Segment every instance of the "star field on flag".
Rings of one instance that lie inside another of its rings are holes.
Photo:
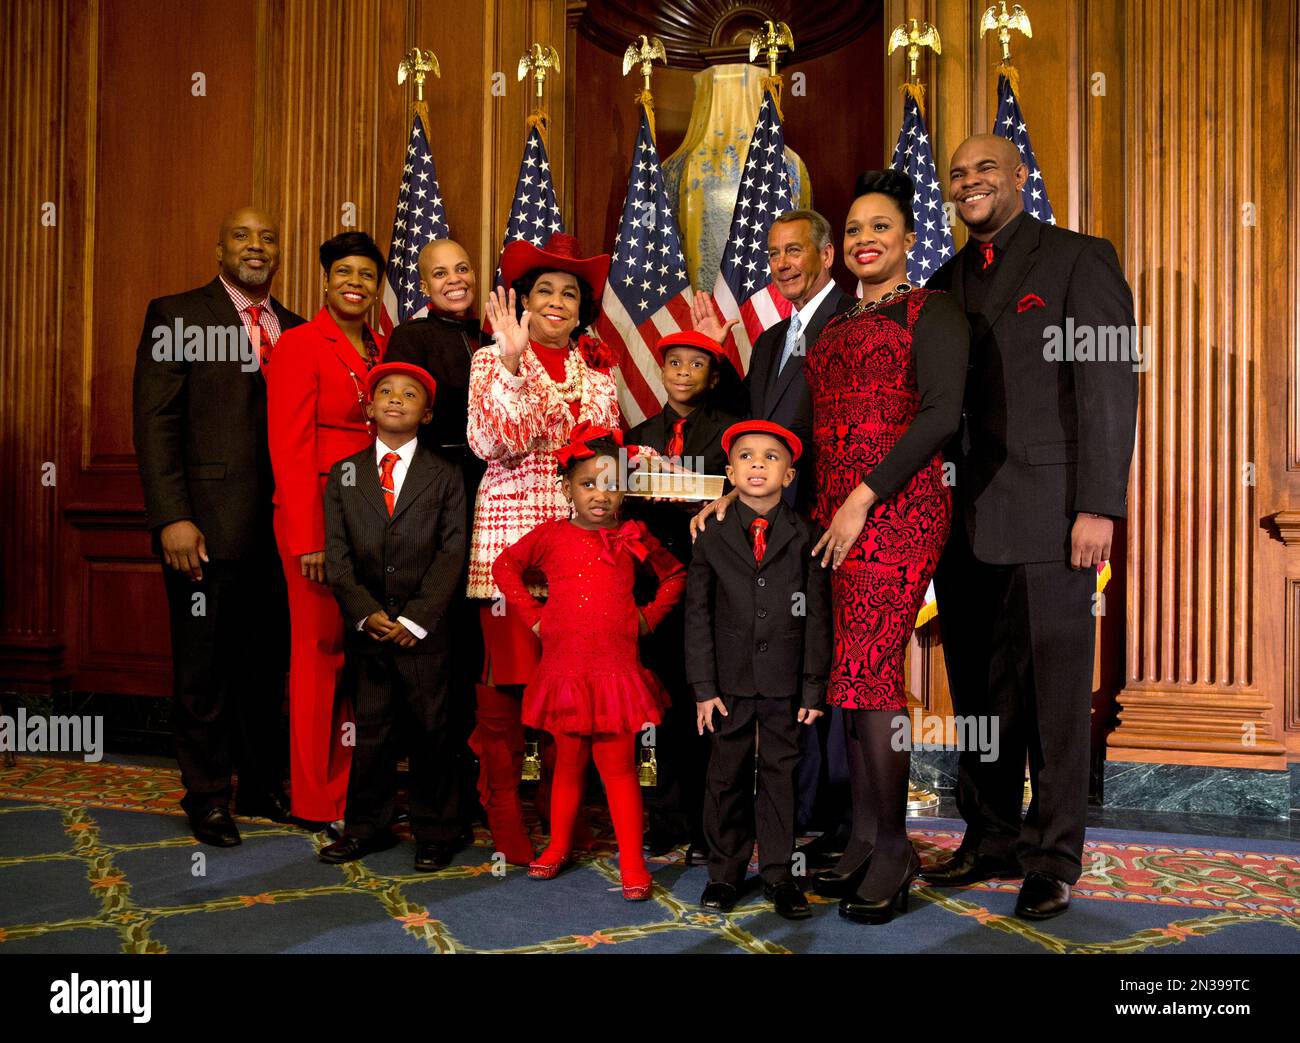
[[[547,150],[538,129],[535,125],[530,129],[524,148],[503,244],[518,240],[525,240],[538,247],[543,247],[553,232],[563,232],[564,228],[554,190]]]
[[[768,233],[776,215],[792,208],[791,188],[787,171],[782,123],[770,91],[764,91],[757,122],[747,149],[737,200],[713,295],[716,306],[726,320],[741,319],[732,332],[739,357],[732,357],[742,375],[747,370],[752,344],[763,331],[788,317],[792,308],[771,282],[768,254]]]
[[[692,327],[690,286],[678,228],[666,194],[656,147],[644,107],[633,153],[621,223],[615,238],[611,268],[595,330],[618,356],[620,412],[631,426],[657,411],[665,398],[660,375],[661,358],[657,346],[661,337]]]
[[[915,98],[908,93],[905,97],[903,122],[891,162],[891,168],[907,175],[913,183],[914,190],[912,204],[916,241],[908,256],[907,270],[910,283],[920,286],[953,254],[954,242],[946,217],[929,137],[923,115]]]
[[[420,290],[418,260],[421,249],[433,239],[446,239],[450,236],[432,154],[419,113],[414,116],[404,161],[402,177],[381,296],[380,327],[386,337],[397,324],[427,314],[427,302]]]
[[[1049,224],[1056,224],[1052,209],[1046,193],[1041,172],[1031,145],[1024,118],[1008,77],[999,76],[998,89],[999,104],[992,133],[1011,140],[1016,146],[1029,172],[1022,193],[1025,211],[1035,218]]]

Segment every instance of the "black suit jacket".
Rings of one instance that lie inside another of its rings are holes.
[[[326,566],[328,579],[343,611],[346,637],[354,651],[379,652],[386,647],[355,628],[357,622],[374,612],[383,610],[391,620],[403,615],[428,631],[428,635],[418,642],[414,651],[428,653],[446,651],[447,630],[440,624],[461,579],[466,553],[465,494],[460,470],[422,445],[417,446],[390,519],[382,493],[373,443],[332,466],[325,492]]]
[[[734,505],[722,521],[710,523],[697,539],[689,568],[686,601],[686,672],[698,702],[724,695],[744,697],[797,697],[803,707],[818,707],[822,703],[831,661],[830,573],[810,557],[819,530],[781,502],[770,522],[764,561],[757,565],[739,512]]]
[[[779,363],[790,321],[786,319],[764,331],[753,345],[749,368],[744,381],[749,403],[750,418],[769,420],[791,430],[803,443],[805,453],[798,465],[799,476],[788,499],[804,514],[813,497],[815,461],[815,448],[812,433],[813,422],[811,396],[804,377],[803,366],[806,354],[833,316],[852,307],[856,300],[834,285],[817,309],[803,332],[804,354],[795,353],[780,374],[773,373]]]
[[[972,331],[962,430],[947,452],[957,467],[955,493],[963,530],[976,557],[988,563],[1011,564],[1069,559],[1071,529],[1078,512],[1123,518],[1136,423],[1137,375],[1133,358],[1062,361],[1044,355],[1052,343],[1044,337],[1055,327],[1063,341],[1071,319],[1075,331],[1124,328],[1131,344],[1134,321],[1131,293],[1111,242],[1042,223],[1026,215],[1005,248],[979,314],[970,314]],[[973,248],[969,243],[926,284],[928,288],[949,290],[966,310],[962,255]]]
[[[644,521],[654,536],[681,562],[689,563],[692,549],[688,524],[701,505],[649,501],[636,497],[627,497],[624,502],[624,510],[629,516]],[[724,475],[727,458],[721,447],[721,438],[724,431],[739,419],[705,404],[693,413],[685,431],[683,464],[706,474]],[[665,450],[676,415],[666,408],[632,428],[625,437],[628,444],[649,446],[662,454]]]
[[[174,331],[178,320],[184,329],[222,327],[238,337],[243,324],[219,278],[200,288],[150,301],[137,351],[133,384],[134,441],[149,526],[157,549],[160,528],[179,520],[192,520],[203,533],[211,559],[236,559],[251,553],[270,533],[274,484],[267,442],[266,380],[260,368],[245,370],[238,361],[184,361],[155,359],[154,329],[161,326]],[[270,298],[283,332],[305,321]]]

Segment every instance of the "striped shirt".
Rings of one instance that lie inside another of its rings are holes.
[[[260,302],[253,300],[225,279],[223,275],[219,275],[220,280],[238,313],[251,342],[257,343],[254,335],[252,317],[248,309],[255,305],[261,305],[260,324],[269,344],[273,348],[281,334],[280,324],[269,294]]]

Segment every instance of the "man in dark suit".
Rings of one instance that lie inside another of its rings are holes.
[[[320,852],[320,860],[334,864],[350,861],[391,844],[390,828],[397,794],[397,764],[404,747],[410,754],[410,824],[417,843],[415,870],[436,871],[449,865],[459,830],[450,704],[451,631],[447,612],[461,583],[467,544],[463,484],[458,469],[417,441],[416,431],[430,420],[438,385],[426,371],[409,363],[384,363],[370,371],[367,412],[378,432],[374,444],[332,466],[325,494],[327,576],[345,618],[345,666],[339,686],[355,707],[357,733],[348,785],[343,837]]]
[[[420,291],[428,302],[428,315],[399,324],[392,332],[384,356],[385,361],[412,363],[428,372],[438,383],[438,404],[430,423],[419,428],[419,442],[460,469],[464,485],[467,532],[471,531],[477,490],[486,465],[467,445],[468,393],[471,359],[481,345],[481,328],[475,314],[476,275],[465,248],[451,240],[434,240],[423,247],[419,257]],[[460,818],[468,831],[477,812],[478,765],[467,743],[474,726],[475,687],[481,674],[483,658],[482,635],[477,604],[463,596],[464,575],[460,591],[449,612],[453,644],[458,653],[453,662],[451,725],[459,770]]]
[[[242,208],[224,218],[214,254],[220,273],[204,287],[150,301],[138,347],[133,386],[134,440],[153,546],[162,554],[170,620],[174,682],[172,720],[185,795],[181,802],[198,840],[224,847],[241,842],[229,811],[232,769],[239,774],[237,812],[286,820],[283,781],[287,748],[281,721],[288,632],[285,586],[271,526],[273,481],[267,443],[265,365],[270,365],[280,333],[304,321],[269,295],[281,258],[276,220],[255,208]]]
[[[1024,212],[1021,193],[1028,173],[1013,143],[1000,137],[983,134],[966,140],[952,156],[949,194],[971,235],[965,247],[936,273],[927,286],[951,291],[973,327],[963,429],[948,455],[956,467],[954,528],[935,578],[948,672],[957,715],[992,715],[998,729],[998,757],[985,763],[977,750],[962,752],[956,801],[968,827],[956,856],[924,875],[937,884],[962,884],[999,876],[1026,875],[1015,911],[1035,921],[1063,913],[1081,869],[1087,795],[1096,567],[1111,554],[1114,519],[1123,519],[1136,419],[1138,358],[1130,347],[1135,329],[1131,293],[1110,242],[1041,223]],[[1034,796],[1022,823],[1020,814],[1027,752]]]
[[[812,432],[812,401],[803,373],[804,358],[831,317],[854,306],[855,297],[842,291],[830,275],[835,252],[829,222],[814,210],[793,210],[777,215],[769,231],[769,264],[773,284],[794,309],[792,315],[764,331],[754,343],[743,388],[749,417],[781,424],[801,439],[806,452],[794,484],[785,490],[784,501],[806,517],[815,498],[816,447]],[[843,752],[839,712],[834,710],[800,738],[803,746],[799,776],[799,823],[823,834],[803,851],[820,859],[836,853],[848,835],[847,761]],[[698,296],[693,310],[696,329],[722,341],[735,323],[719,324],[708,298]]]
[[[709,882],[700,903],[723,913],[735,906],[756,839],[765,894],[781,916],[795,920],[808,916],[808,905],[792,876],[791,859],[795,835],[795,776],[799,758],[799,724],[813,725],[820,716],[831,658],[830,575],[810,554],[820,533],[782,501],[781,491],[793,481],[801,450],[800,440],[777,424],[751,420],[734,424],[722,436],[729,460],[726,474],[738,491],[738,499],[724,520],[710,525],[695,543],[689,571],[686,604],[686,675],[696,698],[699,730],[712,732],[704,806],[704,828],[709,847]],[[755,754],[759,779],[757,796],[753,788]],[[713,711],[722,714],[715,728]]]

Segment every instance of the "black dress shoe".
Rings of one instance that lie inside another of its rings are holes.
[[[681,842],[681,838],[670,830],[658,825],[652,825],[645,833],[643,841],[643,849],[653,857],[660,857],[677,847]]]
[[[709,858],[709,850],[706,843],[693,840],[687,849],[685,860],[687,866],[702,865],[707,865]]]
[[[237,828],[227,809],[222,806],[210,810],[199,818],[190,818],[190,825],[196,839],[205,844],[221,847],[232,847],[241,844],[241,838]]]
[[[793,881],[787,880],[772,886],[764,885],[764,896],[773,903],[775,912],[785,919],[798,920],[809,918],[811,914],[807,901],[803,893]]]
[[[329,864],[340,864],[356,860],[393,846],[394,841],[390,834],[385,833],[366,838],[362,838],[346,835],[337,841],[321,849],[318,856],[320,861]]]
[[[281,794],[272,791],[268,792],[245,795],[237,795],[235,803],[235,814],[242,817],[265,818],[278,823],[288,823],[291,818],[290,810],[287,802]]]
[[[418,843],[414,866],[415,870],[421,872],[435,872],[445,868],[451,864],[453,856],[452,849],[447,845],[436,843]]]
[[[921,875],[927,882],[940,886],[962,886],[990,879],[1015,878],[1023,875],[1023,871],[1017,863],[1004,861],[978,854],[975,850],[959,850],[952,858],[921,871]]]
[[[724,913],[730,912],[734,907],[738,897],[738,888],[728,883],[720,881],[712,881],[706,886],[699,903],[703,908]]]
[[[816,871],[810,876],[813,892],[822,897],[838,899],[853,894],[861,884],[870,863],[870,853],[857,867],[847,873],[838,873],[833,867]]]
[[[880,925],[890,922],[895,914],[907,913],[911,885],[921,869],[920,859],[912,849],[900,886],[891,894],[882,898],[864,898],[855,893],[841,899],[838,909],[839,915],[854,922],[872,925]]]
[[[1045,872],[1031,871],[1027,875],[1019,893],[1015,910],[1016,917],[1029,920],[1047,920],[1063,913],[1070,907],[1071,885]]]

